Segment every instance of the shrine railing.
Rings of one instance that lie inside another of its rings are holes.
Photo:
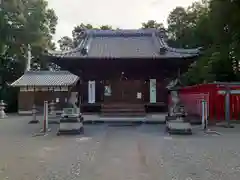
[[[183,104],[188,115],[199,116],[201,116],[202,111],[202,107],[201,103],[203,99],[204,100],[209,104],[209,96],[208,94],[200,93],[190,93],[192,94],[186,93],[180,93],[179,96],[182,104]],[[209,108],[207,108],[207,115],[209,111]]]

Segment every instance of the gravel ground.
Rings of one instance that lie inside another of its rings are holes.
[[[56,136],[56,125],[51,126],[52,130],[47,136],[43,136],[33,137],[32,135],[39,131],[39,125],[33,125],[27,124],[29,117],[21,117],[15,116],[0,120],[0,179],[17,180],[111,180],[219,180],[240,180],[240,144],[238,143],[240,136],[240,126],[238,125],[233,129],[214,128],[222,134],[220,135],[206,135],[195,128],[195,134],[191,136],[171,136],[165,133],[163,125],[146,125],[127,127],[114,127],[106,125],[91,125],[85,126],[85,134],[77,136]]]

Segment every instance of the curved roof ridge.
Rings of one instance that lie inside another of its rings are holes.
[[[159,48],[163,47],[163,46],[159,40],[159,38],[156,33],[152,33],[153,42],[155,46]],[[159,49],[158,50],[159,52]]]
[[[167,49],[168,51],[177,53],[190,54],[199,54],[200,52],[200,48],[190,49],[174,48],[169,46],[167,42],[165,41],[164,37],[161,36],[155,32],[156,33],[152,33],[152,37],[153,37],[155,43],[153,43],[159,47],[159,48],[163,47]]]
[[[164,47],[170,51],[175,52],[181,53],[192,54],[199,54],[200,52],[200,48],[197,48],[193,49],[195,48],[188,49],[178,48],[174,48],[169,46],[168,43],[167,44],[163,38],[159,38],[160,41],[163,46]]]
[[[151,35],[153,33],[158,31],[158,30],[154,28],[150,28],[148,29],[125,29],[109,30],[102,30],[96,29],[86,30],[86,32],[88,35],[99,36],[115,36],[123,34],[128,35]]]
[[[62,56],[77,52],[83,47],[86,42],[88,38],[88,34],[87,37],[82,40],[77,47],[69,50],[60,51],[48,50],[47,49],[48,54],[56,56]]]

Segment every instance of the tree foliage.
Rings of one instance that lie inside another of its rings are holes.
[[[81,23],[81,24],[74,27],[72,33],[72,37],[65,36],[61,38],[58,42],[61,50],[68,50],[74,48],[75,48],[80,44],[83,39],[85,35],[84,32],[87,30],[96,29],[109,30],[113,30],[112,26],[108,25],[103,25],[99,27],[95,27],[90,24],[85,24]]]
[[[176,47],[188,48],[203,47],[204,51],[202,56],[198,60],[195,65],[190,67],[188,72],[183,75],[183,81],[187,84],[192,84],[216,81],[230,81],[239,80],[239,58],[240,53],[239,49],[240,25],[240,10],[239,1],[229,0],[222,1],[216,0],[212,0],[206,1],[196,2],[187,8],[179,7],[175,8],[170,14],[168,18],[168,31],[170,39],[170,44]]]
[[[32,48],[33,61],[38,62],[41,64],[40,59],[43,50],[47,48],[54,49],[54,45],[52,42],[52,37],[56,30],[57,18],[53,10],[47,8],[47,2],[44,0],[10,0],[2,2],[2,7],[0,19],[1,23],[1,35],[0,39],[1,45],[0,52],[2,57],[2,61],[8,63],[12,63],[13,60],[19,63],[24,65],[26,60],[26,55],[28,44],[30,44]]]
[[[144,23],[142,23],[142,29],[154,28],[157,29],[164,28],[164,25],[162,23],[158,23],[154,20],[150,20]]]
[[[43,0],[6,0],[1,1],[0,12],[0,64],[1,62],[0,71],[0,81],[3,82],[3,86],[6,85],[6,82],[11,82],[15,80],[24,72],[27,56],[28,44],[32,45],[31,46],[33,59],[33,63],[38,63],[42,68],[46,67],[46,63],[42,57],[43,52],[46,48],[50,49],[54,49],[55,45],[52,41],[52,38],[56,30],[57,18],[53,10],[47,7],[47,1]]]
[[[74,45],[73,46],[73,42],[72,38],[68,37],[69,36],[65,36],[63,37],[59,40],[58,41],[59,47],[60,45],[60,50],[62,50],[63,51],[72,49]]]

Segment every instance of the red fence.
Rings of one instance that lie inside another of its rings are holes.
[[[209,99],[208,94],[204,94],[202,93],[198,94],[194,93],[181,93],[180,96],[181,102],[184,104],[186,112],[191,115],[195,115],[199,116],[203,115],[201,114],[202,110],[202,100],[206,100],[204,101],[209,102]]]
[[[220,83],[215,83],[217,84],[203,84],[194,86],[184,87],[180,92],[180,97],[189,115],[201,115],[201,100],[204,99],[208,102],[208,111],[209,119],[210,121],[217,120],[215,121],[220,121],[224,120],[225,116],[225,96],[221,91],[223,92],[225,89],[224,85]],[[236,93],[230,95],[230,113],[231,119],[237,120],[240,119],[240,83],[239,85],[235,84],[236,85],[232,84],[228,86],[230,86],[231,91],[233,91]]]

